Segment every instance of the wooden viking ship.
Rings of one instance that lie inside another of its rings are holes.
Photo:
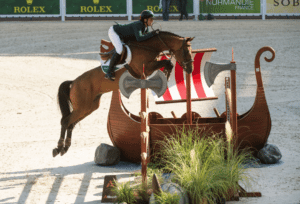
[[[272,59],[264,59],[269,62],[273,60],[275,56],[275,53],[273,49],[269,47],[263,47],[257,52],[255,60],[255,72],[257,84],[257,88],[255,100],[253,106],[246,112],[240,115],[233,112],[236,117],[236,129],[235,138],[239,148],[243,149],[244,148],[249,147],[253,150],[254,154],[262,148],[263,148],[266,143],[270,133],[271,127],[271,119],[266,99],[261,75],[260,62],[260,57],[263,52],[269,51],[273,54]],[[110,138],[114,146],[118,147],[121,152],[121,158],[123,161],[136,162],[141,162],[141,117],[130,113],[123,104],[121,98],[119,90],[112,93],[111,104],[108,117],[107,127]],[[217,117],[201,117],[197,112],[191,112],[192,121],[188,122],[188,113],[179,118],[163,118],[158,112],[151,112],[148,114],[150,131],[150,155],[154,155],[152,154],[159,149],[154,148],[157,141],[163,140],[165,136],[170,137],[179,128],[189,128],[196,129],[200,131],[209,131],[221,134],[225,136],[225,130],[226,122],[228,119],[226,110],[223,114],[217,114]],[[233,101],[236,100],[235,84],[231,86],[233,94]],[[195,53],[204,53],[211,52],[211,50],[196,50]]]

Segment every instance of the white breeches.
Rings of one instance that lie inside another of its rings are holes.
[[[111,26],[108,31],[108,35],[111,41],[115,48],[117,53],[121,55],[122,51],[123,51],[123,47],[122,42],[118,34],[114,31],[113,26]]]

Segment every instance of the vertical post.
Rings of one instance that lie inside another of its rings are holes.
[[[132,19],[132,0],[127,0],[127,9],[128,21],[131,21]]]
[[[233,133],[233,137],[234,145],[238,137],[237,136],[237,106],[236,101],[237,103],[236,96],[236,72],[235,70],[231,70],[231,90],[232,108],[232,119],[231,124]]]
[[[187,74],[186,72],[186,92],[187,108],[187,124],[192,124],[192,118],[191,103],[191,74]]]
[[[60,0],[60,9],[61,21],[64,22],[65,21],[65,17],[66,9],[65,0]]]
[[[232,109],[231,95],[228,95],[231,93],[230,88],[230,79],[229,77],[225,77],[225,97],[226,115],[225,130],[225,134],[228,142],[232,143],[232,134],[233,136],[232,128],[231,123],[232,125],[232,113],[231,109]]]
[[[266,0],[261,0],[261,8],[262,20],[265,20],[266,10]]]
[[[231,78],[230,76],[231,82],[231,90],[232,108],[232,119],[231,123],[233,134],[233,138],[234,144],[236,141],[238,132],[237,134],[237,106],[236,89],[236,72],[235,70],[231,70],[230,72]],[[232,59],[231,63],[235,64],[234,58],[233,47],[232,49]]]
[[[142,168],[141,172],[142,176],[142,182],[145,189],[147,186],[147,171],[148,155],[149,135],[148,117],[147,104],[147,89],[143,88],[141,88],[141,114],[140,112],[141,120],[141,156]],[[144,80],[146,79],[145,75],[143,75],[142,80]]]
[[[231,116],[230,107],[230,103],[227,99],[227,97],[225,97],[226,101],[225,99],[226,110],[226,114],[227,116],[226,120],[229,121],[230,125],[232,120]],[[230,79],[229,77],[225,77],[225,96],[226,94],[226,89],[229,88],[230,90]]]
[[[199,4],[199,0],[193,0],[193,12],[195,17],[195,21],[198,21],[198,18],[200,14],[199,10],[200,10]]]

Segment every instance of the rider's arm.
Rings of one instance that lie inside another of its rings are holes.
[[[143,26],[142,28],[142,26],[138,26],[138,24],[135,24],[137,25],[133,27],[134,33],[137,41],[143,41],[148,39],[154,36],[153,33],[150,32],[150,33],[143,34],[142,31]]]

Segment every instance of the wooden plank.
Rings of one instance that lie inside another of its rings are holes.
[[[218,108],[215,108],[213,109],[217,117],[220,118],[220,114],[218,110],[216,109]]]
[[[191,74],[186,73],[186,96],[187,104],[186,102],[187,108],[187,124],[192,124],[192,117],[191,102]]]
[[[211,52],[215,52],[218,50],[215,48],[206,48],[204,49],[194,49],[193,48],[192,53],[198,53]],[[160,53],[160,56],[169,55],[171,54],[168,52],[165,53],[163,54],[164,53]]]
[[[101,202],[104,203],[113,203],[115,202],[117,198],[115,194],[112,191],[113,186],[114,188],[114,182],[117,180],[116,175],[108,175],[104,177],[104,183],[103,187],[102,198]]]
[[[260,192],[247,192],[243,193],[239,193],[239,197],[261,197],[262,196]]]
[[[183,100],[179,100],[165,101],[158,101],[154,103],[156,104],[163,104],[174,103],[187,102],[187,100],[185,99],[181,99]],[[206,98],[201,98],[195,99],[191,99],[192,102],[197,101],[213,100],[215,100],[219,98],[217,97],[210,97]]]

